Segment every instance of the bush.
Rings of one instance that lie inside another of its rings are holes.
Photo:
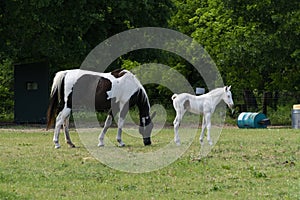
[[[274,125],[290,125],[291,127],[291,114],[292,106],[288,105],[284,105],[286,106],[278,106],[277,110],[276,111],[271,109],[269,109],[268,115],[267,117],[271,120],[271,124]]]
[[[3,121],[11,121],[13,118],[14,101],[13,100],[13,65],[11,60],[9,59],[4,59],[0,64],[1,68],[0,73],[0,97],[1,101],[0,102],[0,120]]]

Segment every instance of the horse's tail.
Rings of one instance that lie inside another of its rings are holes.
[[[173,100],[179,95],[175,94],[173,95],[172,95],[171,99]]]
[[[49,104],[47,112],[47,126],[46,130],[48,130],[54,122],[54,120],[57,110],[59,104],[63,97],[62,97],[63,95],[61,93],[61,88],[63,80],[67,72],[68,71],[61,71],[57,73],[56,74],[54,78],[50,95]]]

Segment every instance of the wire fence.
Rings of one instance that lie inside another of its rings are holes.
[[[255,91],[239,90],[235,90],[232,92],[235,105],[235,110],[234,114],[228,111],[228,116],[229,114],[232,119],[236,119],[241,112],[260,112],[264,113],[272,118],[272,124],[287,125],[291,123],[291,113],[294,104],[300,104],[300,92],[282,91],[273,91],[273,92],[254,90]],[[172,101],[170,96],[157,96],[155,97],[150,97],[149,99],[151,105],[158,104],[163,106],[168,112],[168,114],[174,115],[175,113],[173,108]],[[13,121],[14,111],[13,106],[8,106],[4,108],[4,110],[0,116],[0,121]]]
[[[283,107],[288,106],[293,106],[293,104],[300,104],[300,92],[280,91],[268,92],[270,91],[262,91],[254,90],[256,91],[242,90],[237,90],[239,91],[234,91],[233,94],[234,101],[237,106],[242,106],[243,111],[251,108],[252,109],[258,109],[258,110],[264,106],[267,106],[276,110],[278,107],[283,106]]]
[[[251,111],[255,110],[259,111],[264,105],[275,109],[281,106],[293,106],[293,104],[300,104],[300,92],[282,91],[272,91],[274,92],[265,91],[253,90],[255,91],[245,90],[236,90],[232,92],[234,102],[236,107],[240,107],[242,110],[240,111]],[[150,103],[153,104],[164,104],[167,108],[170,107],[172,108],[171,99],[172,98],[160,97],[157,96],[155,97],[150,98]]]
[[[300,92],[282,91],[271,91],[273,92],[254,90],[255,91],[243,90],[232,90],[234,105],[235,103],[234,112],[228,109],[227,115],[229,116],[228,119],[229,123],[235,123],[240,113],[245,112],[259,112],[264,113],[267,117],[271,119],[271,125],[277,125],[290,126],[291,124],[292,118],[291,114],[294,104],[300,104]],[[169,114],[175,114],[172,103],[171,98],[156,96],[158,97],[150,98],[150,105],[158,104],[163,105],[165,109],[169,110]]]

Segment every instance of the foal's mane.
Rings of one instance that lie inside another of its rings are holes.
[[[216,95],[216,93],[220,93],[220,90],[224,90],[224,88],[222,87],[218,88],[216,88],[207,93],[208,94],[212,95]]]

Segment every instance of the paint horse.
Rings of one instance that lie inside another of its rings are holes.
[[[211,117],[217,105],[222,100],[232,109],[234,103],[232,99],[232,95],[230,90],[232,86],[227,87],[218,88],[213,90],[208,93],[198,96],[193,95],[186,93],[178,94],[174,94],[171,99],[173,100],[173,105],[176,112],[176,116],[174,122],[173,121],[174,127],[174,140],[177,145],[180,145],[180,140],[178,132],[179,127],[182,119],[186,111],[196,114],[203,114],[202,129],[201,134],[199,139],[202,146],[203,142],[205,127],[207,130],[207,139],[210,145],[213,145],[212,141],[210,137],[211,121]]]
[[[136,105],[139,110],[140,124],[139,131],[143,138],[144,145],[151,145],[151,133],[153,128],[153,124],[151,120],[154,117],[155,113],[150,117],[150,106],[147,94],[145,90],[137,78],[130,72],[126,70],[118,70],[108,73],[101,73],[77,69],[73,70],[59,71],[54,78],[50,96],[50,100],[47,113],[47,130],[51,127],[55,119],[55,125],[53,141],[55,145],[55,148],[60,148],[59,139],[60,130],[63,125],[66,143],[71,147],[75,147],[71,140],[69,133],[69,120],[72,108],[72,95],[74,91],[79,94],[81,98],[91,99],[91,97],[95,97],[94,102],[96,111],[99,112],[108,110],[108,115],[105,122],[104,127],[99,137],[99,142],[98,146],[104,146],[104,138],[106,133],[112,122],[114,114],[119,113],[118,118],[118,124],[117,139],[119,146],[125,146],[122,140],[121,135],[125,117],[128,111],[129,107]],[[96,91],[89,91],[89,88],[96,88]],[[74,88],[80,88],[75,90]],[[75,86],[80,85],[80,87]]]

